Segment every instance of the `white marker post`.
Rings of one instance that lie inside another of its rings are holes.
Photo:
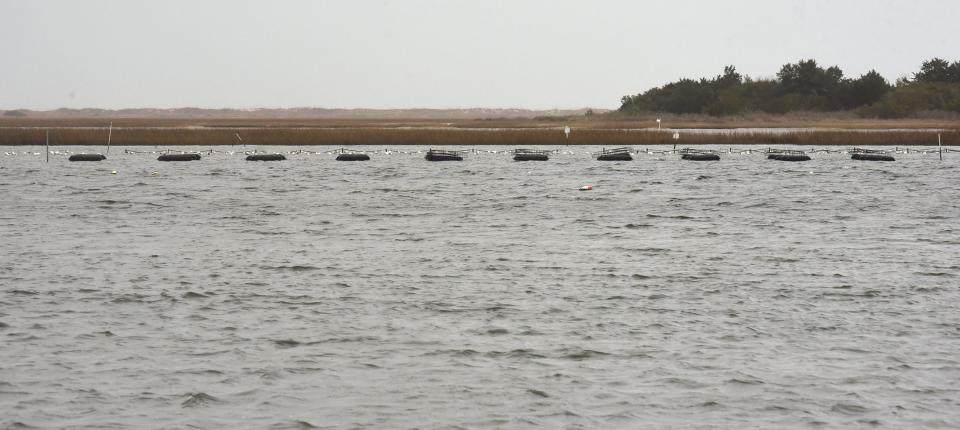
[[[941,134],[938,133],[938,138],[939,156],[939,157],[942,162],[942,149]]]
[[[243,141],[241,137],[238,132],[234,134],[239,142],[240,141],[242,145],[243,143]],[[245,148],[245,143],[244,146]]]
[[[110,147],[112,135],[112,122],[111,120],[109,127],[107,144],[106,151],[107,154],[109,154]]]
[[[658,130],[662,129],[661,128],[661,118],[658,117],[656,120],[658,126]]]
[[[679,132],[675,132],[673,135],[674,144],[673,148],[675,152],[676,150],[676,142],[679,140],[680,136]]]
[[[49,131],[47,128],[46,133],[46,145],[45,149],[46,155],[46,161],[48,164],[49,160],[49,152],[50,154],[49,147]]]
[[[566,139],[569,139],[569,136],[571,132],[571,128],[568,126],[567,125],[564,129],[564,132]]]

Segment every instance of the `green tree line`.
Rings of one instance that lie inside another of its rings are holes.
[[[693,113],[717,116],[732,115],[750,112],[785,113],[792,111],[834,111],[853,110],[864,117],[901,118],[928,111],[960,112],[960,61],[951,62],[938,58],[924,62],[912,78],[900,78],[893,85],[874,69],[856,78],[846,78],[838,66],[823,68],[813,59],[783,65],[774,79],[754,79],[740,75],[734,66],[727,66],[722,74],[709,79],[703,78],[698,80],[684,79],[651,89],[639,94],[623,96],[619,110],[626,113],[665,112],[680,114]]]

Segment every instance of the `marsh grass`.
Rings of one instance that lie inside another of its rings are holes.
[[[149,122],[142,120],[122,121],[113,131],[112,144],[119,146],[168,146],[185,145],[202,146],[225,145],[270,145],[303,146],[315,145],[348,146],[374,145],[379,146],[413,145],[440,146],[460,145],[465,146],[498,145],[521,147],[575,145],[624,146],[669,145],[781,145],[858,146],[887,145],[892,146],[937,145],[937,132],[926,130],[871,131],[867,130],[809,130],[790,132],[712,133],[680,132],[680,140],[674,141],[671,132],[646,129],[591,128],[575,126],[568,139],[559,127],[462,127],[432,123],[398,126],[392,123],[344,123],[320,124],[313,127],[284,121],[276,123],[208,124],[201,126],[173,121]],[[50,145],[104,145],[107,139],[107,128],[88,128],[91,124],[70,121],[45,124],[50,127]],[[43,145],[45,140],[45,129],[1,124],[7,126],[0,129],[0,145]],[[950,130],[941,132],[944,145],[960,145],[960,131]],[[242,142],[236,138],[236,133],[242,137]]]

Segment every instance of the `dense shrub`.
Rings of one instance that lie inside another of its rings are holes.
[[[899,79],[895,88],[876,71],[872,70],[854,79],[844,77],[843,71],[838,66],[822,67],[813,59],[783,65],[774,79],[753,79],[741,76],[733,66],[726,66],[723,74],[710,79],[703,78],[699,80],[683,79],[633,95],[623,96],[619,110],[626,113],[663,112],[678,114],[706,114],[714,116],[736,115],[746,112],[763,112],[781,114],[793,111],[827,111],[854,110],[862,116],[890,118],[904,117],[927,111],[943,111],[960,112],[958,97],[960,90],[960,62],[949,63],[941,59],[936,58],[923,63],[919,72],[911,79]]]

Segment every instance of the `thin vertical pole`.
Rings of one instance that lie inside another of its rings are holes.
[[[110,147],[112,135],[112,122],[111,120],[108,133],[108,137],[106,153],[109,154]]]
[[[50,154],[49,147],[49,131],[47,128],[46,133],[46,145],[45,149],[46,155],[46,161],[48,164],[49,160],[49,152]]]
[[[938,138],[939,156],[939,157],[942,162],[942,149],[941,134],[938,133]]]

